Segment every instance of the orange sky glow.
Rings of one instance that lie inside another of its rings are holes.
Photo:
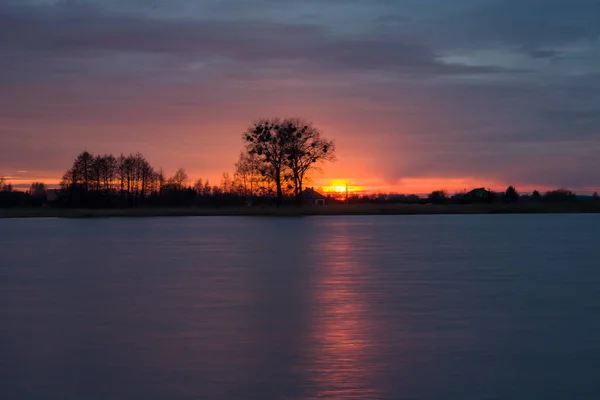
[[[484,186],[498,192],[513,184],[521,192],[542,191],[564,187],[585,195],[599,190],[600,119],[595,104],[600,104],[600,80],[597,71],[598,47],[591,34],[599,25],[589,16],[598,14],[596,1],[565,2],[522,1],[522,18],[512,18],[513,6],[507,1],[432,0],[433,8],[414,1],[357,1],[269,2],[263,7],[247,0],[161,2],[160,8],[145,1],[60,1],[16,0],[0,3],[0,174],[21,190],[38,180],[55,187],[79,152],[120,155],[139,152],[156,168],[171,176],[178,168],[186,169],[191,182],[200,178],[218,186],[224,171],[231,175],[242,146],[242,132],[258,118],[304,118],[320,129],[324,137],[335,141],[337,162],[320,166],[306,185],[331,191],[331,181],[350,181],[354,192],[388,192],[422,195],[440,189],[453,193]],[[569,32],[557,32],[543,27],[562,17],[569,19]]]
[[[227,98],[205,108],[194,106],[201,88],[173,86],[156,87],[153,83],[138,89],[149,94],[144,99],[132,98],[112,81],[93,86],[94,92],[85,94],[103,106],[92,112],[89,104],[78,104],[78,88],[65,87],[64,107],[53,108],[51,95],[57,88],[50,86],[30,87],[28,96],[21,101],[24,91],[16,91],[10,103],[0,99],[0,103],[16,113],[27,110],[23,117],[6,119],[6,126],[21,134],[7,137],[0,165],[0,176],[4,176],[19,189],[26,189],[32,181],[41,181],[55,187],[78,153],[86,149],[94,154],[111,153],[115,155],[141,152],[155,168],[163,168],[166,175],[172,175],[180,166],[187,170],[191,183],[198,178],[208,179],[212,185],[219,185],[223,172],[233,175],[234,164],[243,146],[241,134],[259,115],[302,116],[313,122],[327,138],[335,141],[337,161],[319,166],[305,185],[331,192],[332,181],[350,181],[350,191],[364,193],[398,193],[423,195],[439,189],[452,193],[484,187],[500,191],[513,184],[520,192],[543,191],[563,186],[570,187],[580,193],[592,193],[598,189],[586,183],[592,179],[580,174],[580,166],[572,162],[573,154],[585,152],[577,160],[594,159],[595,144],[590,143],[585,146],[565,143],[537,154],[536,147],[525,143],[513,148],[506,144],[503,152],[516,152],[515,160],[490,160],[488,145],[478,143],[476,139],[460,142],[450,133],[439,137],[431,136],[437,130],[426,113],[417,111],[402,118],[398,123],[365,115],[373,110],[386,113],[361,99],[329,99],[326,95],[307,92],[273,98],[266,94],[263,103],[244,102],[243,107]],[[400,109],[426,109],[438,106],[435,100],[425,101],[417,95],[409,100],[401,99],[393,107]],[[36,110],[40,113],[54,113],[42,122],[26,116]],[[172,101],[180,106],[157,106],[155,98]],[[562,169],[551,175],[544,170],[559,165]],[[263,89],[252,86],[260,95]],[[578,182],[573,176],[586,178]],[[23,106],[40,101],[36,106]],[[234,89],[230,98],[237,98]],[[123,103],[120,96],[131,102]]]
[[[328,174],[331,168],[333,174],[337,173],[338,168],[332,164],[329,168],[324,168],[323,171],[313,173],[304,187],[313,187],[320,192],[342,198],[345,197],[347,183],[348,194],[395,193],[425,195],[434,190],[444,190],[450,194],[466,191],[479,187],[483,187],[502,192],[510,183],[494,181],[487,181],[470,177],[460,178],[431,177],[423,178],[404,178],[394,183],[388,182],[374,175],[370,176],[358,173],[344,178],[331,178]],[[43,182],[51,188],[57,188],[60,183],[60,179],[50,173],[23,171],[19,171],[11,175],[4,175],[7,182],[13,184],[17,190],[26,190],[32,182]],[[188,170],[190,186],[197,178],[208,179],[211,185],[219,185],[222,174],[208,175]],[[548,186],[517,186],[521,192],[530,192],[534,190],[545,191],[556,188]],[[592,192],[595,188],[587,188],[583,190]],[[232,175],[234,171],[227,171]],[[359,172],[365,170],[358,168]]]

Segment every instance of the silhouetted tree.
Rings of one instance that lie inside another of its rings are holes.
[[[130,165],[130,160],[121,154],[117,160],[117,168],[116,172],[118,184],[118,189],[122,199],[127,194],[130,190],[129,179],[131,166]]]
[[[333,142],[322,139],[318,130],[300,119],[263,119],[255,123],[242,135],[246,145],[247,154],[257,156],[260,163],[259,170],[262,176],[273,181],[275,186],[278,206],[282,203],[284,189],[290,188],[295,195],[299,197],[302,190],[302,184],[307,172],[317,163],[334,159],[334,146]]]
[[[65,172],[61,181],[61,187],[72,194],[72,195],[80,193],[87,194],[88,190],[89,190],[90,180],[92,176],[92,166],[94,159],[93,155],[86,151],[84,151],[76,157],[71,168]]]
[[[220,187],[218,186],[214,186],[212,187],[211,187],[210,191],[213,197],[218,197],[222,196],[223,193]]]
[[[84,151],[77,157],[74,163],[73,167],[73,171],[76,177],[77,182],[81,184],[85,193],[88,193],[90,188],[90,182],[92,177],[93,171],[92,167],[93,167],[94,158],[92,154],[86,151]]]
[[[200,178],[194,182],[193,187],[194,191],[200,196],[203,195],[204,187],[204,183],[202,179]]]
[[[235,165],[234,181],[241,189],[245,196],[250,196],[257,195],[261,192],[263,187],[268,186],[268,180],[263,177],[260,172],[261,162],[256,153],[241,152],[238,160]]]
[[[40,199],[45,199],[46,197],[46,191],[47,189],[45,184],[41,182],[33,182],[30,187],[29,191],[28,192],[30,196]]]
[[[262,119],[252,125],[243,135],[248,154],[255,155],[259,159],[261,164],[259,170],[262,176],[273,181],[276,187],[277,205],[281,205],[283,197],[283,191],[282,184],[284,180],[284,172],[286,167],[288,143],[289,139],[281,128],[282,123],[280,119]]]
[[[96,192],[100,192],[102,184],[101,172],[102,164],[102,156],[97,156],[92,159],[91,169],[90,182],[90,189]]]
[[[514,186],[511,185],[506,189],[504,197],[505,201],[511,203],[517,202],[519,199],[519,195]]]
[[[10,183],[4,183],[1,188],[2,192],[8,193],[12,193],[13,191],[13,185]]]
[[[104,155],[102,156],[97,156],[94,160],[94,175],[96,175],[97,183],[97,190],[102,191],[107,194],[113,190],[117,174],[117,166],[118,168],[117,159],[111,155]]]
[[[205,182],[203,191],[203,195],[206,196],[210,196],[212,193],[212,188],[208,179]]]
[[[595,201],[599,201],[600,199],[600,197],[598,193],[596,192],[594,192],[592,196],[592,199]]]
[[[90,188],[90,184],[93,177],[93,166],[94,158],[92,154],[86,151],[84,151],[77,156],[73,162],[72,166],[64,173],[60,183],[61,188],[63,193],[67,195],[69,203],[73,205],[87,204],[88,200],[88,195]]]
[[[542,197],[538,190],[534,190],[531,197],[531,200],[535,202],[538,202],[542,200]]]
[[[171,178],[169,178],[168,183],[171,189],[178,190],[184,190],[187,185],[188,180],[188,176],[184,168],[179,168]]]
[[[165,187],[166,181],[166,179],[162,168],[162,166],[156,174],[157,186],[157,190],[159,193],[162,192],[164,185]]]
[[[111,204],[114,194],[119,193],[119,204],[136,205],[153,193],[158,191],[158,175],[150,164],[140,152],[126,156],[122,154],[118,159],[111,155],[94,156],[88,152],[82,152],[75,160],[70,169],[65,172],[60,184],[63,194],[67,195],[69,204],[73,205],[96,206],[105,206]]]
[[[567,189],[562,188],[546,192],[543,198],[544,201],[551,202],[565,202],[575,200],[576,196],[573,192]]]
[[[14,190],[13,185],[7,181],[5,177],[0,177],[0,207],[16,207],[39,206],[41,203],[41,199],[34,198],[27,193],[19,190]]]
[[[155,190],[156,186],[157,179],[157,175],[154,170],[154,169],[146,159],[138,152],[135,156],[135,161],[137,184],[136,183],[137,190],[137,196],[138,200],[144,198]]]
[[[233,182],[229,174],[230,173],[225,172],[222,174],[221,185],[220,183],[220,188],[223,193],[233,193],[234,191],[234,187]]]
[[[137,204],[150,193],[156,189],[158,177],[153,168],[141,153],[137,152],[135,155],[131,154],[126,157],[122,155],[116,160],[115,175],[117,179],[120,194],[122,199],[126,199],[130,203]],[[112,163],[110,158],[105,162]]]
[[[428,202],[436,204],[447,202],[448,196],[445,190],[437,190],[432,192],[428,195]]]
[[[282,122],[280,127],[281,133],[286,139],[287,144],[286,149],[286,165],[290,171],[294,194],[300,202],[303,187],[303,182],[308,171],[313,168],[318,163],[335,160],[335,147],[334,143],[321,137],[320,131],[309,123],[300,119],[287,119]]]

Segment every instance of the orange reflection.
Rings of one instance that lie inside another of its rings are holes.
[[[316,389],[315,397],[336,399],[345,398],[369,399],[377,398],[374,374],[378,368],[369,357],[375,344],[370,333],[375,333],[373,324],[361,286],[366,283],[363,277],[368,276],[363,270],[364,266],[353,257],[353,249],[360,244],[349,232],[350,226],[340,222],[340,233],[330,237],[324,242],[319,243],[317,251],[321,260],[317,273],[315,298],[316,302],[314,329],[312,333],[312,340],[314,344],[311,373]]]

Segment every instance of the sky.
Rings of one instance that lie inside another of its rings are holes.
[[[155,166],[170,174],[182,166],[193,179],[201,177],[217,184],[223,171],[231,173],[242,146],[241,133],[256,119],[266,117],[301,117],[313,122],[327,138],[335,140],[338,160],[313,176],[315,186],[339,178],[370,189],[422,194],[435,189],[454,191],[476,187],[502,189],[511,184],[524,191],[565,187],[581,192],[600,190],[600,0],[85,0],[0,0],[0,174],[22,186],[35,179],[55,183],[80,151],[120,154],[140,151]]]

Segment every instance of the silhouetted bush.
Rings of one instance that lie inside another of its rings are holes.
[[[576,199],[576,195],[572,191],[562,188],[546,192],[544,196],[543,195],[543,200],[547,202],[564,202],[573,201]]]
[[[432,192],[428,195],[427,199],[429,203],[438,204],[442,204],[447,203],[449,199],[448,198],[447,192],[443,190],[437,190]]]
[[[504,200],[509,203],[514,203],[518,201],[519,199],[519,195],[514,186],[509,186],[506,190],[504,196]]]

